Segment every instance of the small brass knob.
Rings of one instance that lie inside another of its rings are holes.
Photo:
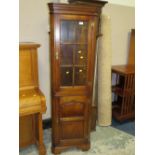
[[[80,55],[80,59],[83,59],[85,57],[81,56]]]
[[[71,72],[67,71],[66,70],[66,74],[69,74]]]
[[[80,74],[82,72],[84,71],[81,69],[79,69]]]
[[[77,52],[80,54],[83,52],[80,50]]]

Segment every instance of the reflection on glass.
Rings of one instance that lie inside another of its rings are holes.
[[[87,38],[88,24],[86,21],[76,21],[65,20],[61,21],[61,42],[79,43],[85,43],[87,42]]]
[[[87,22],[78,22],[77,26],[78,24],[77,29],[77,36],[76,40],[79,42],[83,42],[86,43],[87,41]]]

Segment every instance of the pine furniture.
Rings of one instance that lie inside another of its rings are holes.
[[[45,155],[46,153],[45,147],[43,141],[42,117],[42,113],[46,113],[46,106],[45,97],[39,88],[38,77],[38,71],[37,52],[37,48],[41,46],[39,44],[29,43],[20,43],[19,48],[19,100],[19,142],[20,148],[25,147],[31,144],[37,144],[37,145],[39,149],[39,155]]]
[[[81,149],[84,151],[90,149],[90,134],[91,120],[92,98],[93,83],[94,65],[95,56],[96,40],[99,33],[98,27],[101,8],[108,2],[102,1],[84,1],[69,0],[70,4],[48,3],[50,15],[50,44],[51,70],[52,86],[51,90],[52,94],[52,152],[56,154],[60,153],[64,150],[71,147],[76,147]]]

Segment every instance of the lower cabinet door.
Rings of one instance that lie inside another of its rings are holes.
[[[60,130],[59,128],[60,134],[60,139],[63,140],[80,140],[85,138],[88,133],[88,115],[89,111],[88,104],[89,106],[88,100],[86,96],[75,96],[77,97],[71,96],[73,97],[62,97],[60,98],[59,109],[59,120]]]
[[[61,124],[61,139],[63,140],[67,139],[65,140],[70,139],[79,139],[84,138],[84,121],[62,121]]]

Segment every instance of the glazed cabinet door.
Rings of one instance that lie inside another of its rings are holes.
[[[54,81],[55,81],[53,90],[53,98],[54,118],[56,127],[54,129],[57,133],[54,138],[57,139],[57,142],[63,145],[70,145],[78,142],[87,140],[89,139],[90,121],[90,112],[92,91],[93,79],[95,51],[95,44],[94,44],[96,37],[96,29],[97,25],[95,17],[90,16],[68,15],[58,15],[55,19],[55,25],[56,31],[54,31],[55,35],[54,60],[54,69],[55,71],[53,77]]]

